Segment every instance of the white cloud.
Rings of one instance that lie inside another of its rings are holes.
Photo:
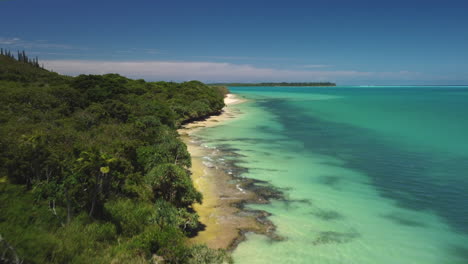
[[[167,54],[165,53],[167,52],[156,49],[144,49],[130,48],[132,49],[124,50],[117,50],[116,53],[128,54],[132,53],[144,53],[152,55],[159,54]]]
[[[13,45],[19,42],[21,40],[18,38],[1,38],[0,36],[0,44],[3,45]]]
[[[30,48],[52,49],[78,49],[78,48],[70,45],[58,44],[50,43],[44,40],[34,40],[32,41],[28,40],[24,40],[16,37],[12,38],[8,38],[0,37],[0,45],[7,45],[13,47],[25,48],[32,49]],[[79,48],[82,49],[84,48]]]
[[[318,64],[309,64],[307,65],[303,65],[304,68],[325,68],[332,67],[332,65]]]
[[[212,82],[257,81],[329,81],[382,78],[396,78],[400,79],[413,76],[416,73],[406,72],[389,72],[381,73],[356,71],[352,70],[340,71],[310,70],[289,70],[257,67],[245,64],[239,64],[208,62],[155,61],[102,61],[80,60],[47,60],[43,62],[46,68],[68,75],[118,73],[133,78],[143,78],[149,80],[172,80],[176,81],[197,80]]]
[[[211,60],[209,59],[222,60],[241,60],[260,61],[292,61],[296,60],[293,58],[273,57],[261,57],[241,56],[191,56],[191,58],[204,60],[206,59]]]

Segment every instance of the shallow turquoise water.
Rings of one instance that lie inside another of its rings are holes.
[[[210,146],[231,148],[241,155],[236,164],[249,170],[240,176],[267,181],[286,192],[289,201],[274,201],[267,205],[250,205],[250,207],[270,212],[278,232],[286,240],[277,242],[260,235],[252,234],[234,252],[235,263],[373,263],[445,263],[449,264],[468,263],[468,87],[368,87],[305,88],[291,87],[237,87],[230,90],[251,100],[247,103],[235,106],[243,113],[240,117],[217,127],[201,130],[198,135]]]

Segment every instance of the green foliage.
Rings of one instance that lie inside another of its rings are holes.
[[[233,261],[227,253],[226,251],[220,249],[216,250],[212,249],[209,248],[204,245],[199,245],[192,247],[189,252],[189,258],[188,263],[191,264],[217,263],[233,263]]]
[[[193,187],[193,184],[187,171],[175,164],[166,163],[157,166],[148,172],[145,178],[146,183],[151,187],[156,198],[162,198],[178,207],[188,207],[195,201],[200,203],[202,198],[201,194]]]
[[[185,145],[180,141],[176,129],[180,124],[221,112],[225,91],[194,81],[182,83],[150,82],[129,79],[116,74],[97,75],[63,76],[41,69],[22,52],[19,61],[5,55],[0,56],[0,233],[2,239],[1,248],[9,244],[25,263],[147,263],[161,257],[168,263],[188,263],[193,259],[217,263],[217,255],[207,249],[192,249],[186,245],[186,234],[198,226],[198,216],[193,212],[192,204],[201,202],[202,196],[194,187],[189,174],[190,156]]]
[[[65,82],[70,78],[65,76],[60,76],[59,74],[47,71],[31,63],[27,63],[23,61],[18,61],[13,57],[8,56],[4,55],[0,55],[0,80],[19,82],[25,83],[36,82],[40,85],[62,82]]]
[[[190,156],[185,145],[179,140],[175,138],[171,138],[157,144],[152,145],[148,146],[144,146],[137,149],[137,153],[139,160],[142,164],[147,164],[146,169],[153,168],[159,164],[169,163],[176,164],[185,168],[190,167],[191,163]]]
[[[119,227],[120,233],[125,236],[131,237],[138,234],[142,232],[149,223],[151,217],[154,213],[154,207],[149,203],[143,203],[129,199],[117,199],[119,200],[114,200],[108,203],[106,203],[105,208],[108,213],[111,220],[115,225]]]

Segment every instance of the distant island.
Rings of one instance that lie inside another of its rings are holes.
[[[237,86],[303,86],[301,87],[308,86],[336,86],[336,84],[331,82],[263,82],[261,83],[217,83],[207,84],[210,86],[232,86],[230,87]]]

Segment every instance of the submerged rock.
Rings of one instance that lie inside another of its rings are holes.
[[[334,243],[338,244],[339,243],[347,243],[360,236],[360,234],[355,232],[345,233],[330,231],[326,231],[324,232],[320,232],[317,238],[311,243],[314,245],[327,244]]]

